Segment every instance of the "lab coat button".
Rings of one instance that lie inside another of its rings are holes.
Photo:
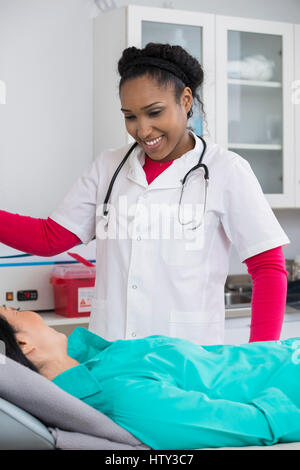
[[[131,335],[132,337],[136,337],[136,332],[132,332]]]
[[[141,240],[141,236],[138,236],[137,239],[139,242]]]
[[[137,289],[137,285],[132,285],[133,290],[134,289]]]

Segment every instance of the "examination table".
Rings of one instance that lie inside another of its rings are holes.
[[[53,449],[94,450],[150,450],[150,448],[142,443],[126,430],[119,426],[106,416],[78,399],[70,395],[42,376],[0,354],[0,450],[16,449],[47,450]],[[284,444],[277,444],[272,446],[228,448],[220,448],[211,450],[227,449],[250,450],[248,449],[269,450],[294,449],[300,451],[300,442]]]

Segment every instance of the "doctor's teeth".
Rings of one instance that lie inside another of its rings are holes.
[[[162,138],[162,136],[158,138],[151,141],[146,141],[144,142],[148,145],[154,145],[159,142]]]

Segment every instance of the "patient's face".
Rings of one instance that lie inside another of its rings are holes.
[[[0,312],[13,327],[17,332],[16,336],[25,355],[32,355],[44,357],[47,355],[59,352],[65,353],[67,348],[67,338],[64,334],[60,333],[48,326],[39,314],[31,311],[18,311],[12,308],[0,307]]]

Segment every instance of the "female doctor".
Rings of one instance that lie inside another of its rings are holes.
[[[224,286],[228,272],[231,246],[235,246],[241,262],[246,263],[253,285],[250,341],[279,340],[286,300],[287,276],[282,247],[290,242],[274,215],[248,162],[240,156],[215,144],[209,144],[186,127],[195,99],[200,101],[197,90],[203,83],[203,71],[199,62],[179,46],[165,44],[149,43],[144,49],[126,48],[117,66],[120,74],[119,95],[127,131],[133,138],[136,144],[103,151],[69,191],[63,201],[46,221],[0,211],[0,241],[19,250],[36,255],[51,256],[67,250],[81,242],[87,245],[96,235],[97,265],[94,305],[91,313],[89,329],[108,340],[140,338],[157,334],[183,338],[204,345],[224,343]]]

